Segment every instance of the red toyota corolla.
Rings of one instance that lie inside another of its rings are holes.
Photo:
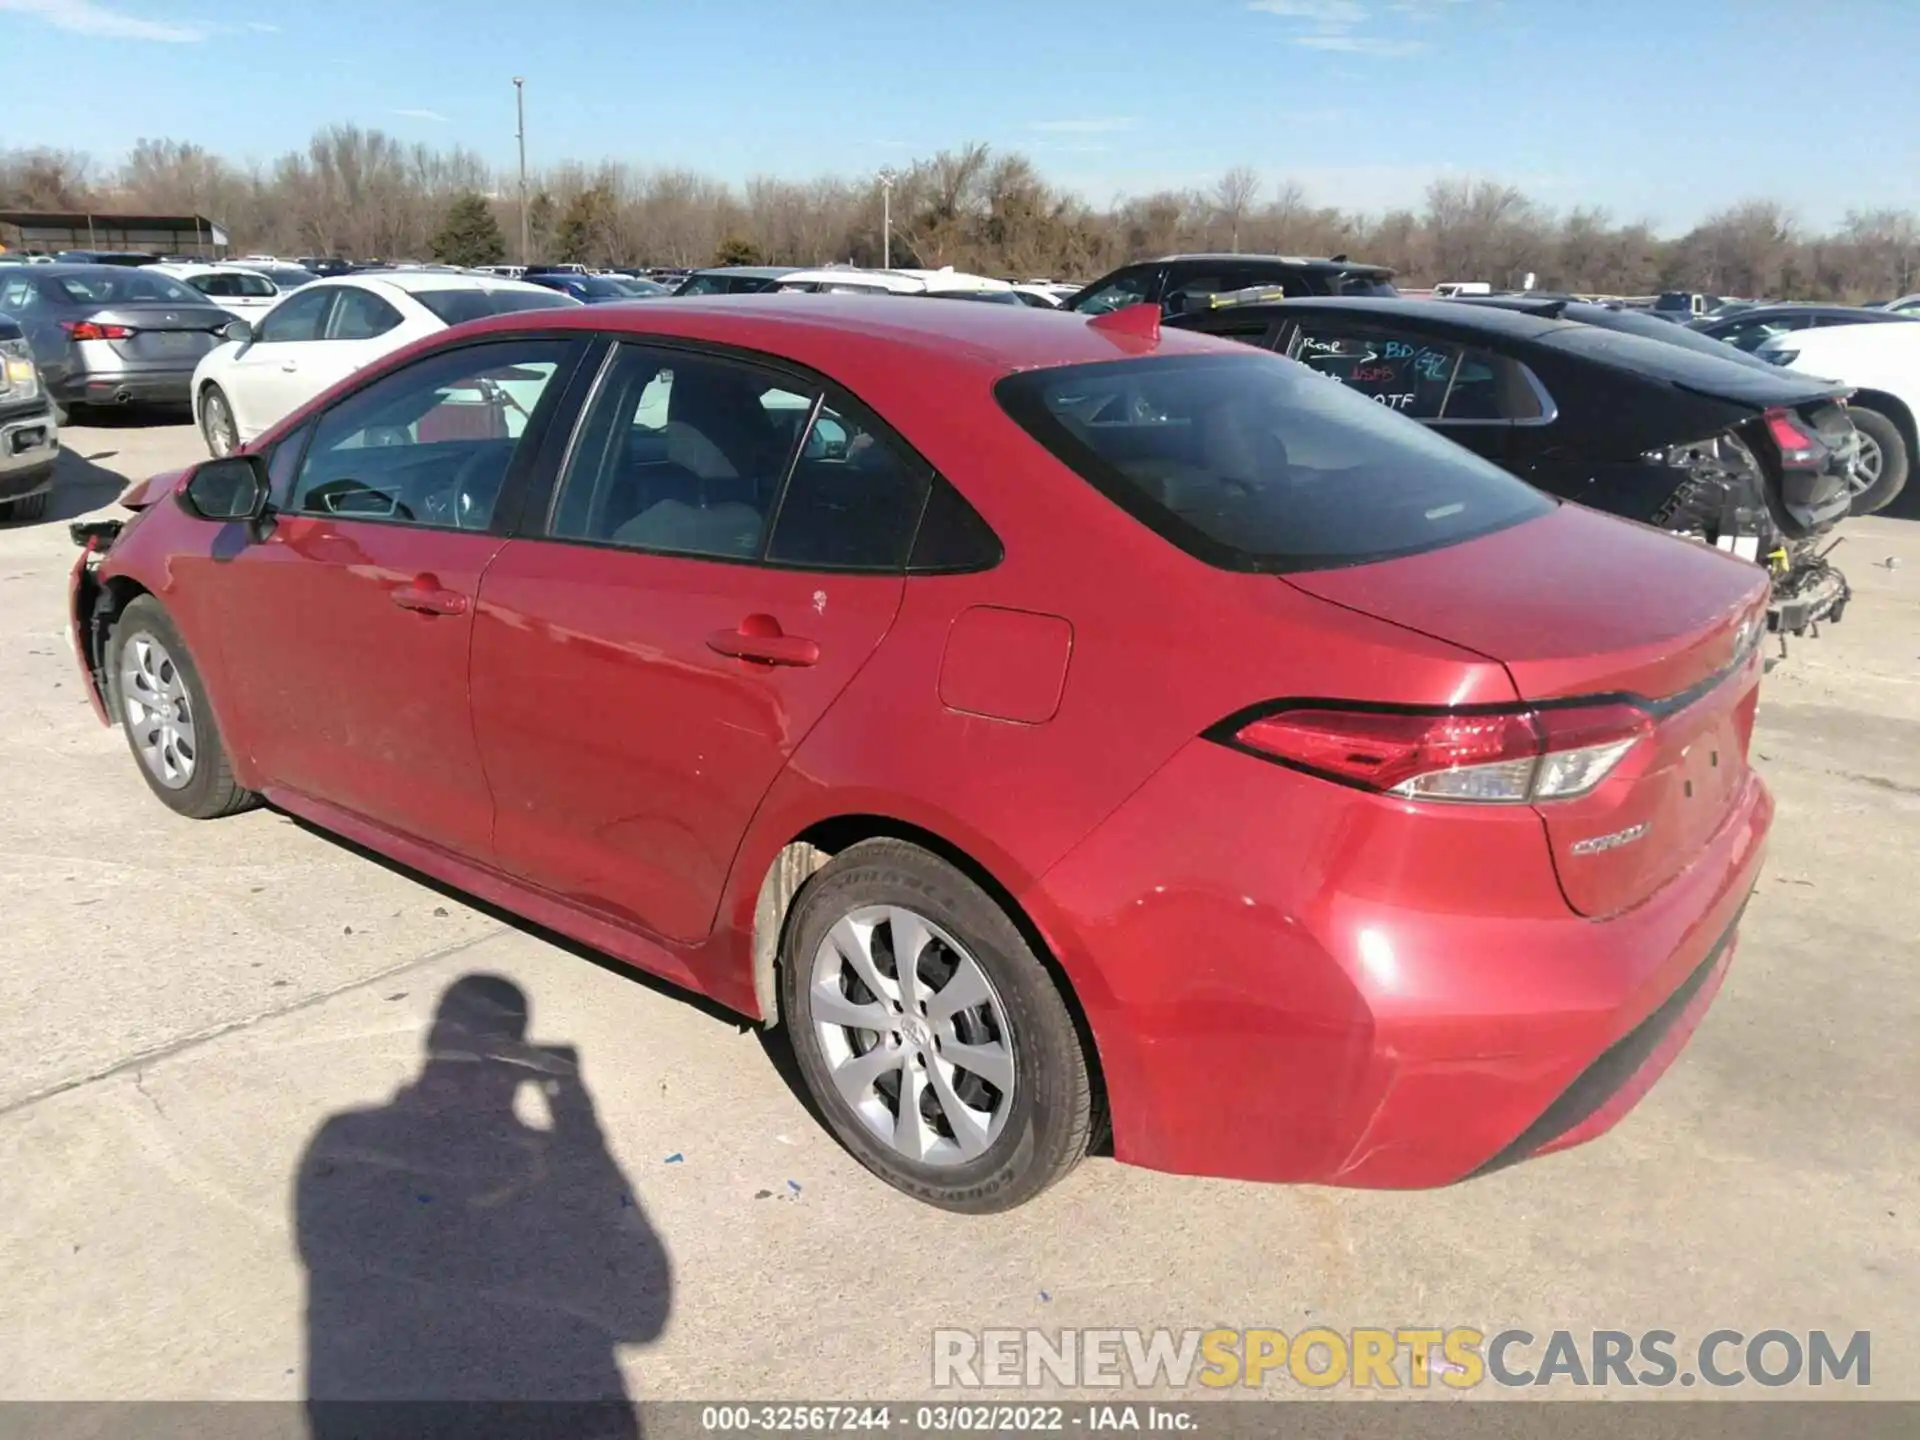
[[[784,1021],[806,1082],[840,1140],[878,1175],[927,1202],[970,1212],[1012,1207],[1063,1175],[1109,1127],[1119,1160],[1179,1172],[1382,1187],[1435,1186],[1598,1135],[1633,1106],[1687,1038],[1721,981],[1762,855],[1772,801],[1749,766],[1767,579],[1750,564],[1543,496],[1453,444],[1292,362],[1220,339],[1160,331],[1148,308],[1097,318],[911,299],[773,295],[517,314],[445,332],[333,390],[237,456],[139,486],[125,526],[80,526],[72,624],[90,687],[162,801],[197,818],[267,802],[767,1022]]]

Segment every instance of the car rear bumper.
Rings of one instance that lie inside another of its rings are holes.
[[[1331,785],[1196,742],[1040,881],[1027,904],[1071,976],[1096,1039],[1119,1160],[1158,1169],[1247,1179],[1390,1188],[1432,1187],[1597,1137],[1627,1113],[1677,1055],[1716,993],[1732,957],[1738,919],[1761,866],[1773,804],[1763,784],[1750,772],[1719,830],[1687,869],[1634,909],[1601,921],[1574,916],[1548,880],[1515,863],[1524,827],[1497,820],[1485,856],[1432,811]],[[1436,823],[1452,861],[1421,852]],[[1530,841],[1550,877],[1550,857],[1536,824]]]
[[[198,356],[181,368],[129,367],[109,370],[93,369],[71,372],[49,387],[61,403],[100,406],[129,403],[160,404],[186,404],[190,401],[192,377]]]
[[[29,496],[51,485],[59,448],[58,431],[49,407],[34,413],[12,416],[0,422],[0,501],[9,501]]]

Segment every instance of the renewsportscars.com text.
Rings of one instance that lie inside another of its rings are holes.
[[[1871,1332],[1718,1329],[1690,1342],[1667,1330],[1530,1331],[1513,1328],[1491,1333],[1468,1327],[1313,1328],[1290,1334],[1274,1329],[1215,1330],[1039,1329],[937,1330],[933,1336],[932,1384],[939,1389],[1090,1387],[1253,1389],[1273,1387],[1396,1389],[1506,1387],[1709,1388],[1847,1385],[1865,1389],[1871,1382]]]

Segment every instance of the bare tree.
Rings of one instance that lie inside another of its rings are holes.
[[[1257,199],[1262,186],[1258,176],[1249,166],[1237,166],[1225,172],[1210,194],[1215,213],[1228,230],[1230,251],[1239,254],[1242,225]]]
[[[1343,254],[1391,266],[1405,283],[1464,278],[1512,285],[1530,271],[1555,288],[1636,295],[1664,287],[1811,298],[1880,299],[1920,289],[1920,224],[1908,210],[1854,211],[1832,235],[1809,234],[1785,208],[1764,198],[1728,208],[1675,240],[1663,240],[1644,222],[1617,223],[1602,210],[1582,206],[1557,219],[1516,187],[1488,178],[1449,178],[1429,187],[1421,203],[1370,216],[1316,203],[1296,181],[1265,190],[1248,167],[1232,169],[1210,188],[1114,197],[1097,207],[1051,184],[1027,157],[970,143],[902,167],[893,193],[897,263],[956,266],[991,273],[1090,278],[1127,259],[1213,245],[1283,254]],[[103,169],[83,154],[48,148],[0,151],[0,207],[203,214],[226,227],[237,249],[390,258],[424,257],[455,196],[490,196],[505,229],[517,227],[516,192],[471,151],[403,143],[379,131],[340,124],[264,166],[244,165],[185,141],[142,139],[117,164]],[[532,178],[529,223],[536,254],[551,256],[563,247],[594,263],[708,263],[722,249],[802,265],[881,261],[878,194],[870,178],[753,179],[737,189],[687,169],[653,170],[611,159],[593,164],[564,160]]]

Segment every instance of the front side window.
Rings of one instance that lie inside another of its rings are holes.
[[[536,411],[569,353],[565,340],[516,340],[461,348],[423,358],[345,398],[318,419],[286,507],[297,513],[471,530],[486,530],[509,468]]]
[[[1148,301],[1152,290],[1156,272],[1149,266],[1121,272],[1072,304],[1070,308],[1083,314],[1098,315]]]
[[[1009,415],[1069,467],[1158,534],[1210,564],[1233,570],[1279,572],[1359,564],[1457,543],[1549,513],[1555,502],[1458,445],[1299,364],[1250,348],[1238,354],[1164,357],[1035,370],[1003,378],[995,392]]]
[[[729,293],[730,285],[730,278],[722,275],[696,275],[689,278],[675,294],[687,296]]]
[[[362,340],[375,338],[400,325],[403,318],[399,311],[379,296],[358,287],[342,287],[326,328],[326,338],[333,340]]]
[[[554,537],[620,545],[660,553],[750,560],[762,555],[767,525],[796,450],[811,429],[818,392],[798,381],[735,361],[628,345],[620,347],[600,379],[569,454],[549,528]]]
[[[280,303],[263,318],[257,336],[259,343],[289,343],[313,341],[319,338],[326,313],[334,299],[336,288],[327,287],[303,291]]]

